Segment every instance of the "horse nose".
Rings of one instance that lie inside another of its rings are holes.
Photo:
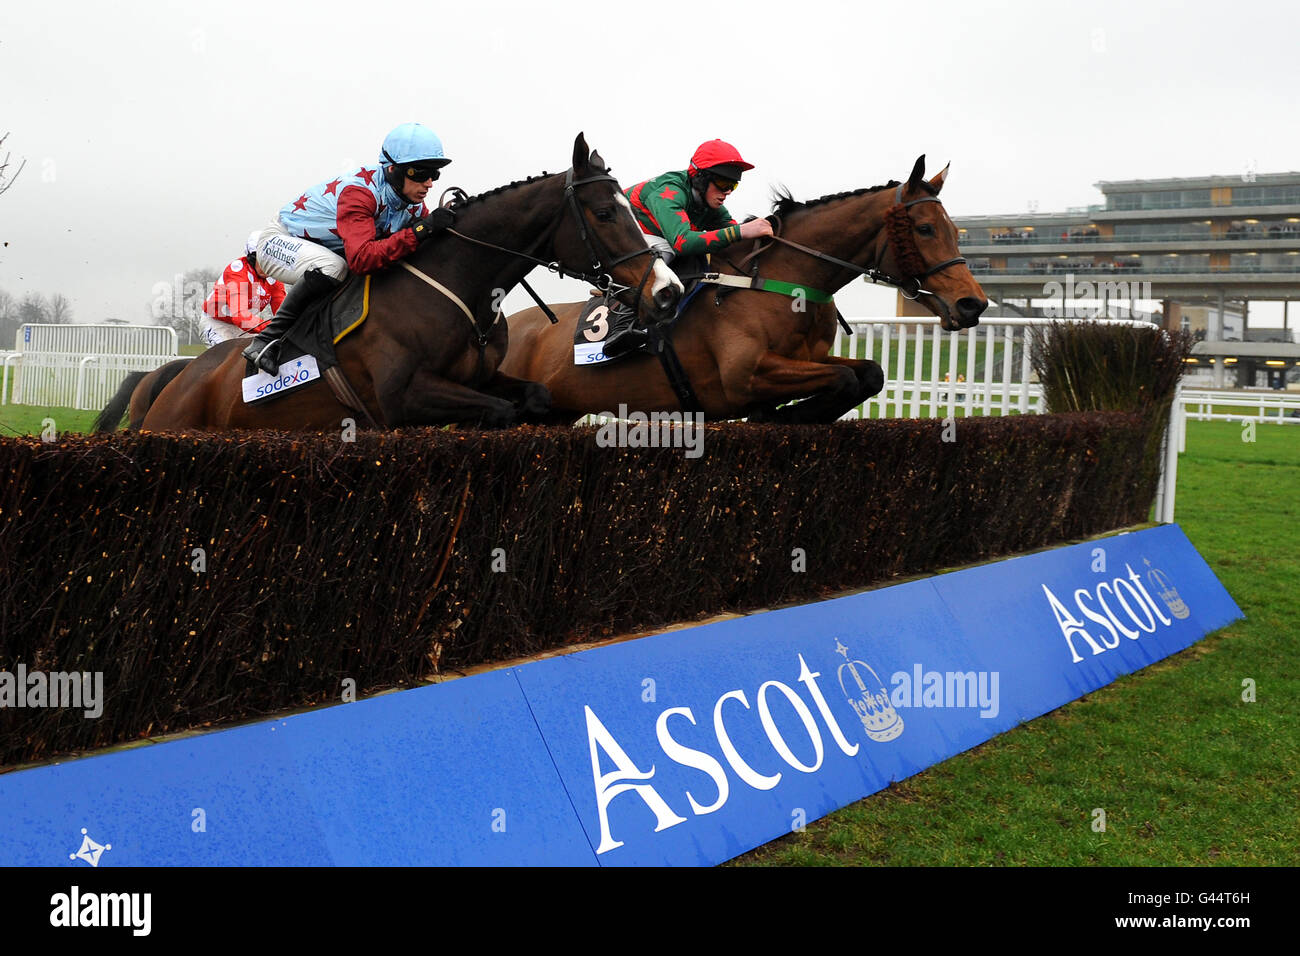
[[[675,307],[680,298],[680,291],[675,285],[668,285],[653,294],[653,301],[660,312],[666,314],[672,311]]]
[[[975,325],[979,317],[988,306],[988,300],[969,296],[960,298],[956,303],[956,309],[961,320],[963,328]]]

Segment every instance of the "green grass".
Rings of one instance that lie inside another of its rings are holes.
[[[1247,616],[1182,652],[816,822],[738,859],[737,865],[1093,865],[1116,866],[1275,865],[1300,862],[1300,816],[1297,812],[1300,758],[1300,638],[1300,549],[1295,545],[1300,479],[1300,429],[1259,425],[1254,444],[1244,443],[1239,423],[1189,423],[1187,452],[1180,460],[1177,520]],[[1095,807],[1106,810],[1106,832],[1091,829]],[[1256,681],[1256,703],[1241,700],[1246,677]]]
[[[44,419],[53,419],[55,431],[59,434],[90,434],[97,411],[81,410],[59,407],[40,407],[5,404],[0,406],[0,436],[27,435],[38,435],[42,433]]]

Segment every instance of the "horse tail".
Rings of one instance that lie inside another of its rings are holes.
[[[148,374],[153,379],[146,395],[138,402],[132,402],[131,417],[127,427],[132,430],[138,430],[141,426],[145,416],[165,387],[187,367],[192,359],[188,357],[170,362]]]
[[[103,433],[115,431],[120,423],[128,408],[132,394],[139,383],[150,372],[134,371],[127,375],[112,398],[95,419],[93,427],[93,433]]]

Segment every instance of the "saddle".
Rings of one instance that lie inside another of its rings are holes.
[[[259,404],[279,397],[291,390],[322,378],[326,380],[341,403],[362,415],[364,420],[371,424],[371,416],[338,367],[335,346],[369,317],[370,276],[351,275],[334,294],[312,304],[286,334],[280,348],[280,372],[275,376],[265,373],[249,362],[243,384],[244,401],[248,404]]]

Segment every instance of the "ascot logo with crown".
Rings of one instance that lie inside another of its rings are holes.
[[[1153,568],[1149,559],[1143,558],[1144,564],[1152,570],[1147,572],[1147,578],[1156,594],[1165,604],[1175,619],[1186,619],[1190,614],[1190,610],[1164,572],[1157,568]]]
[[[873,740],[883,742],[895,739],[903,732],[904,724],[891,702],[883,683],[872,667],[862,660],[848,660],[848,648],[837,640],[836,651],[847,661],[838,668],[839,684],[848,704],[858,716],[868,737]],[[862,671],[869,675],[869,680],[864,680]]]

